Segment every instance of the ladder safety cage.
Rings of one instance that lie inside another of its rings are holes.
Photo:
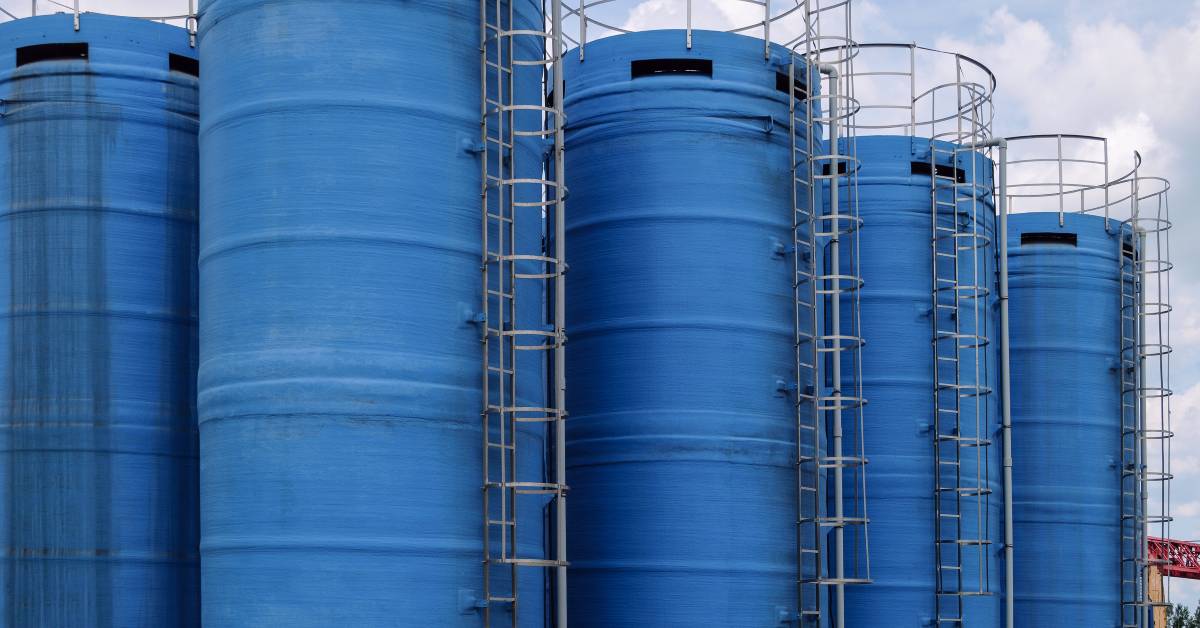
[[[1170,271],[1173,266],[1170,256],[1169,182],[1163,178],[1140,175],[1140,158],[1131,173],[1122,183],[1130,212],[1117,225],[1120,264],[1121,398],[1121,546],[1122,628],[1153,628],[1153,609],[1168,605],[1169,593],[1161,600],[1150,599],[1148,570],[1160,564],[1149,553],[1149,537],[1170,538],[1171,425],[1170,342]]]
[[[991,339],[996,249],[989,226],[994,216],[995,190],[984,183],[992,172],[983,168],[978,147],[992,138],[994,77],[986,67],[963,55],[908,45],[908,71],[900,73],[909,81],[908,119],[892,122],[915,136],[928,137],[931,243],[931,338],[933,375],[932,433],[934,493],[935,625],[964,625],[965,597],[992,595],[993,531],[991,521],[993,438],[993,359],[997,344]],[[917,77],[923,71],[932,84],[922,90]]]
[[[1121,628],[1152,628],[1154,608],[1169,605],[1169,589],[1165,589],[1162,601],[1149,598],[1148,570],[1162,562],[1150,557],[1150,537],[1170,538],[1171,422],[1170,345],[1170,220],[1168,180],[1141,174],[1141,155],[1133,152],[1130,170],[1113,178],[1108,139],[1102,137],[1072,134],[1045,134],[1008,137],[1010,149],[1016,149],[1016,158],[1009,161],[1021,182],[1009,185],[1012,211],[1058,211],[1061,226],[1066,212],[1104,216],[1109,233],[1116,236],[1119,285],[1119,341],[1120,433],[1120,518]]]
[[[190,44],[193,49],[196,45],[198,18],[195,5],[196,0],[187,0],[186,13],[168,15],[146,16],[126,16],[169,24],[179,24],[188,30]],[[85,12],[81,11],[80,0],[72,0],[71,4],[54,0],[31,0],[29,16],[36,16],[52,12],[67,12],[73,15],[74,29],[78,32],[81,28],[81,15]],[[19,15],[0,7],[0,14],[13,20],[22,19]],[[173,0],[178,3],[182,0]]]
[[[482,311],[479,317],[482,349],[483,592],[478,604],[486,626],[518,626],[522,616],[522,594],[544,596],[544,586],[525,594],[518,585],[525,570],[549,570],[553,625],[566,628],[566,595],[565,372],[565,274],[563,226],[565,187],[562,165],[565,120],[561,102],[563,41],[561,35],[561,9],[557,2],[543,3],[540,23],[522,23],[530,18],[516,8],[517,0],[480,0],[482,221]],[[529,540],[521,541],[519,512],[550,522],[547,547],[531,547]],[[538,477],[526,477],[531,469],[540,469],[543,460],[547,469]],[[543,398],[530,399],[531,391],[546,391]]]
[[[963,625],[964,597],[991,594],[992,535],[990,509],[991,490],[993,369],[991,363],[996,344],[991,337],[995,244],[990,231],[995,191],[986,184],[979,149],[991,139],[994,111],[992,98],[997,83],[992,71],[970,57],[913,44],[860,43],[852,79],[859,88],[869,90],[876,97],[862,105],[854,130],[927,139],[930,186],[931,261],[931,363],[934,376],[930,424],[934,485],[933,498],[935,598],[935,625]]]
[[[991,337],[992,262],[993,243],[984,226],[989,225],[991,189],[979,185],[984,176],[974,149],[934,141],[930,145],[932,280],[932,337],[934,373],[933,418],[936,599],[937,624],[962,625],[965,596],[991,595],[990,576],[992,533],[990,512],[991,486],[991,395],[993,343]]]
[[[791,46],[790,84],[812,86],[805,91],[789,90],[793,180],[793,224],[797,440],[797,545],[799,625],[845,627],[845,586],[871,582],[864,417],[866,402],[862,391],[860,290],[863,286],[860,265],[856,145],[853,121],[858,109],[851,77],[856,48],[851,38],[850,1],[803,2],[807,21],[805,34]]]
[[[993,594],[990,578],[993,545],[990,515],[993,407],[992,360],[998,343],[990,336],[997,248],[989,228],[994,214],[995,190],[987,184],[981,154],[992,138],[996,77],[986,66],[967,56],[909,43],[857,43],[850,84],[873,97],[861,103],[856,117],[850,122],[853,131],[928,139],[928,145],[914,142],[917,158],[928,160],[930,181],[931,267],[931,363],[934,376],[930,414],[934,485],[933,497],[935,600],[934,625],[963,625],[964,597]]]

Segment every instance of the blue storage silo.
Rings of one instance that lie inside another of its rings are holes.
[[[868,459],[867,492],[870,497],[871,585],[846,588],[847,626],[938,626],[937,616],[961,618],[963,626],[994,627],[1001,623],[1001,574],[1002,504],[1000,484],[998,365],[996,347],[998,315],[994,251],[995,219],[992,196],[992,162],[979,153],[963,150],[946,142],[906,136],[863,136],[857,137],[860,273],[865,285],[861,293],[862,389],[871,406],[864,436]],[[934,247],[934,197],[940,204],[936,226],[940,244]],[[955,269],[954,241],[961,247]],[[940,338],[935,362],[935,326]],[[944,496],[941,507],[936,503],[935,493]],[[932,175],[940,177],[934,194]],[[956,599],[955,592],[973,593]],[[962,392],[958,407],[952,399]],[[940,263],[935,276],[935,254]]]
[[[194,394],[196,356],[197,83],[195,53],[184,29],[139,19],[83,14],[78,31],[72,15],[58,14],[0,24],[0,173],[0,240],[7,250],[0,276],[0,382],[0,545],[0,623],[6,626],[191,627],[199,625],[197,457]]]
[[[636,32],[587,43],[585,60],[575,50],[566,56],[567,176],[570,197],[566,224],[571,253],[568,293],[570,420],[567,450],[571,491],[569,608],[573,627],[716,626],[773,626],[797,616],[796,411],[784,383],[795,381],[791,244],[793,224],[788,51],[775,45],[766,59],[762,40],[728,33],[695,30],[688,48],[684,30]]]
[[[1121,250],[1118,224],[1098,215],[1066,213],[1060,226],[1058,212],[1013,214],[1009,224],[1013,454],[1016,625],[1121,626],[1121,435],[1120,364]]]
[[[539,178],[546,142],[524,136],[500,157],[481,147],[481,4],[454,0],[412,2],[209,0],[201,2],[199,39],[206,83],[202,92],[200,273],[201,333],[199,388],[203,618],[205,626],[483,626],[484,603],[484,516],[482,398],[484,374],[481,328],[533,327],[546,318],[543,293],[521,288],[514,319],[483,321],[481,154],[510,166],[515,178]],[[545,406],[544,353],[523,351],[518,396],[504,405]],[[520,475],[526,482],[543,479],[543,423],[517,427]],[[519,541],[523,556],[543,556],[543,502],[523,497]],[[544,571],[522,567],[520,625],[542,626]],[[523,102],[542,103],[541,66],[503,83]],[[542,24],[541,1],[514,0],[512,29],[538,31]],[[516,241],[540,246],[544,226],[541,219],[520,221]],[[540,39],[518,38],[520,57],[542,57]],[[510,625],[512,605],[494,602],[492,625]],[[504,576],[496,571],[492,595]]]

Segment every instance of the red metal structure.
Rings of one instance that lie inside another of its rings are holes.
[[[1192,579],[1200,579],[1200,543],[1151,537],[1148,540],[1150,558],[1154,561],[1162,561],[1160,568],[1164,576]]]

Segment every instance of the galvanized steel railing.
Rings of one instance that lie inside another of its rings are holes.
[[[485,626],[519,625],[521,615],[520,571],[528,569],[554,569],[553,603],[556,628],[567,627],[566,589],[565,378],[565,267],[563,146],[564,128],[562,64],[563,46],[560,5],[553,0],[540,28],[521,24],[513,0],[480,0],[481,114],[482,341],[483,569],[484,596],[480,602]],[[530,556],[520,544],[518,511],[548,501],[554,523],[551,546]],[[545,477],[523,477],[519,463],[526,456],[554,462]],[[531,403],[519,397],[526,390],[543,390],[548,378],[553,381],[544,401]],[[530,320],[519,300],[537,298],[535,310],[549,320]],[[532,433],[540,448],[518,447],[519,435]],[[542,368],[530,368],[528,355],[539,355]],[[521,238],[532,227],[545,237]],[[542,298],[552,298],[552,307],[540,307]],[[524,89],[526,83],[536,83],[537,89]]]

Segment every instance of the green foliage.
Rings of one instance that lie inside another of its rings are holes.
[[[1167,619],[1167,628],[1200,628],[1200,605],[1194,613],[1185,605],[1171,605],[1168,610]]]

